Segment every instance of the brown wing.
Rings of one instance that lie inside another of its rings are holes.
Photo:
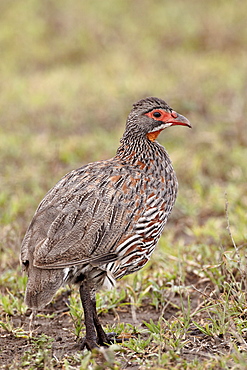
[[[40,204],[36,212],[23,241],[21,254],[22,262],[29,261],[35,266],[42,268],[61,268],[77,264],[89,263],[99,265],[116,260],[117,256],[114,252],[114,248],[124,234],[131,227],[133,216],[137,206],[143,201],[138,191],[138,187],[131,186],[132,182],[138,182],[139,172],[133,175],[118,165],[113,166],[112,162],[104,161],[90,164],[78,170],[73,171],[60,180],[48,193]]]

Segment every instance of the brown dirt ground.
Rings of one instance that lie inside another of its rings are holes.
[[[39,337],[42,333],[55,339],[52,343],[52,354],[56,359],[60,360],[67,354],[73,355],[80,350],[73,331],[73,324],[70,317],[66,303],[69,298],[69,289],[68,292],[58,296],[56,301],[48,306],[44,313],[49,314],[54,314],[53,318],[41,317],[36,317],[33,322],[34,336]],[[194,326],[192,325],[186,335],[187,342],[181,351],[180,356],[187,361],[191,361],[195,359],[204,360],[218,354],[222,355],[229,352],[229,347],[225,339],[220,335],[216,337],[209,336],[204,334]],[[0,368],[5,369],[9,369],[13,363],[18,364],[27,351],[31,350],[32,345],[29,339],[25,338],[18,338],[11,333],[8,333],[0,328]],[[198,291],[208,292],[212,290],[207,280],[200,280],[198,276],[192,274],[186,278],[189,285],[193,284],[198,290],[192,290],[190,294],[192,312],[199,308],[203,301],[203,295]],[[109,327],[117,321],[136,325],[136,321],[133,318],[133,313],[130,306],[125,307],[115,311],[110,311],[106,314],[101,314],[100,318],[103,325],[108,325]],[[161,316],[161,311],[156,309],[147,302],[140,307],[136,309],[136,317],[140,325],[144,327],[143,321],[149,322],[150,318],[156,323]],[[181,305],[181,297],[178,295],[169,296],[169,301],[163,314],[164,318],[168,320],[176,316],[177,311],[172,304]],[[12,321],[15,327],[22,327],[24,331],[28,332],[30,320],[30,310],[27,310],[26,315],[12,317]],[[134,361],[123,364],[123,368],[127,370],[135,370],[139,368]],[[186,307],[186,298],[183,303]],[[62,368],[58,364],[57,369]],[[167,349],[163,348],[164,352]]]

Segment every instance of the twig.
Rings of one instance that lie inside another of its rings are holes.
[[[131,307],[130,305],[131,309],[131,312],[133,321],[135,325],[138,323],[137,317],[136,308],[133,297],[132,296],[130,297],[131,303]]]
[[[232,234],[230,226],[229,216],[228,209],[229,205],[227,196],[227,192],[225,192],[225,201],[226,201],[225,205],[225,209],[227,224],[227,229],[233,245],[235,250],[235,255],[236,253],[238,260],[239,265],[240,263],[240,256],[239,252],[238,247],[237,247]]]
[[[33,327],[34,319],[37,313],[37,310],[32,310],[32,312],[29,319],[30,320],[29,323],[29,337],[32,338],[33,334]]]
[[[217,289],[214,289],[210,294],[210,295],[207,294],[203,292],[198,289],[193,285],[192,284],[192,288],[200,294],[206,298],[206,302],[204,301],[201,302],[191,314],[191,318],[192,317],[205,305],[205,303],[209,302],[212,298],[211,298],[213,294],[215,294],[217,291]]]

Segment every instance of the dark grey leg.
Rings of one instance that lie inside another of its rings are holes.
[[[104,331],[101,325],[97,314],[96,305],[96,301],[95,297],[94,297],[91,302],[92,302],[93,312],[93,319],[96,330],[97,331],[98,339],[97,343],[102,346],[108,345],[109,341],[107,334]]]
[[[119,336],[114,332],[109,333],[105,333],[100,323],[97,313],[96,307],[96,303],[95,296],[93,300],[92,298],[93,313],[94,323],[97,333],[98,337],[97,343],[101,346],[106,346],[110,344],[115,342],[117,343],[121,343],[126,340],[129,340],[116,337]]]
[[[82,346],[83,348],[85,345],[88,350],[92,350],[93,348],[98,347],[97,344],[97,338],[94,323],[94,308],[92,303],[90,293],[91,295],[91,291],[86,280],[84,280],[82,284],[80,286],[80,295],[83,308],[84,312],[85,323],[86,329],[86,336],[83,341]]]
[[[84,280],[80,287],[80,295],[84,312],[85,323],[86,329],[86,336],[82,339],[81,348],[86,347],[89,351],[99,346],[106,346],[110,344],[115,342],[120,343],[127,339],[117,338],[117,333],[105,333],[100,322],[97,314],[96,305],[96,301],[95,296],[91,288],[86,280]]]

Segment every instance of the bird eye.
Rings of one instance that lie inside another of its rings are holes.
[[[161,117],[161,113],[157,111],[153,113],[153,117],[157,117],[155,118]]]

